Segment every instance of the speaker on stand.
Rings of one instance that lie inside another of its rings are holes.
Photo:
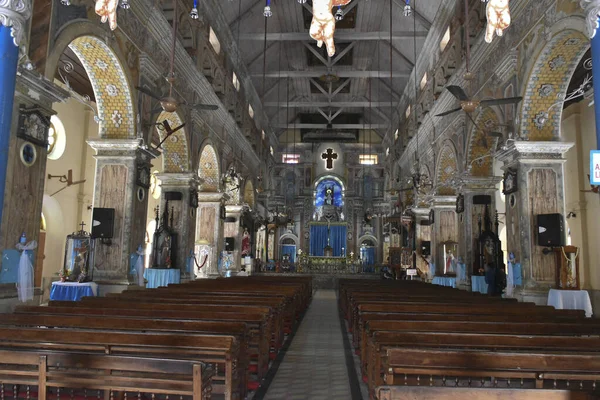
[[[113,238],[114,234],[114,229],[115,209],[111,208],[93,208],[92,221],[91,237],[94,239],[101,239],[103,244],[107,244],[105,241]]]
[[[537,245],[545,247],[561,247],[565,245],[565,238],[564,219],[562,215],[557,213],[552,214],[541,214],[537,215]],[[547,254],[550,251],[546,251],[543,253]]]

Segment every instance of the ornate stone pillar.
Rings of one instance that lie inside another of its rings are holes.
[[[148,193],[144,170],[148,171],[150,162],[156,155],[150,150],[140,147],[142,139],[100,139],[87,141],[89,145],[96,151],[96,171],[94,197],[94,208],[111,208],[115,209],[114,235],[111,241],[98,241],[96,245],[94,280],[107,285],[128,285],[129,257],[138,247],[144,243],[146,227],[147,209],[148,204],[147,197]]]
[[[456,211],[456,196],[435,196],[432,205],[433,217],[431,249],[432,257],[431,255],[432,262],[435,266],[435,276],[441,276],[444,272],[444,266],[443,253],[440,253],[440,244],[447,241],[451,241],[458,242],[458,233]]]
[[[519,141],[505,147],[496,157],[504,163],[504,170],[510,170],[517,173],[517,191],[506,196],[507,210],[506,221],[508,242],[507,249],[515,254],[516,260],[522,264],[523,286],[515,289],[515,297],[524,301],[534,301],[539,304],[546,304],[548,288],[555,286],[556,262],[553,253],[544,256],[542,246],[537,246],[536,218],[538,214],[558,213],[564,215],[565,206],[564,201],[564,154],[572,147],[574,143],[552,142],[525,142]]]
[[[600,27],[600,23],[599,19],[600,15],[600,0],[581,0],[580,3],[586,14],[586,30],[588,35],[591,39],[592,71],[594,76],[600,76],[600,35],[597,35],[598,28]],[[594,83],[594,103],[596,122],[596,128],[597,148],[600,149],[600,89],[595,89],[596,83]]]
[[[187,262],[191,252],[194,248],[195,237],[196,211],[197,199],[192,199],[192,193],[196,196],[200,178],[196,174],[190,173],[165,173],[156,175],[161,183],[162,196],[161,197],[161,214],[167,202],[167,198],[178,199],[168,201],[169,213],[172,217],[173,221],[173,228],[177,234],[177,250],[174,267],[180,269],[182,278],[188,278],[187,269]]]
[[[226,220],[224,226],[224,238],[230,237],[234,238],[234,265],[231,271],[239,271],[241,267],[241,249],[242,231],[240,225],[240,220],[244,207],[241,205],[226,205]]]
[[[200,271],[200,275],[204,277],[214,277],[218,276],[218,262],[220,254],[224,247],[224,222],[220,214],[221,208],[228,197],[226,194],[215,192],[202,192],[198,194],[199,200],[199,206],[196,213],[195,246],[195,253],[199,264],[205,263]]]
[[[481,216],[483,222],[483,217],[485,210],[485,205],[481,204],[474,204],[475,197],[482,195],[489,196],[491,201],[488,206],[492,222],[495,214],[495,193],[497,185],[501,179],[496,177],[475,177],[469,176],[464,179],[464,185],[462,191],[464,198],[464,212],[458,215],[459,226],[460,228],[459,252],[458,256],[462,257],[464,263],[466,267],[466,275],[464,281],[457,281],[457,286],[464,290],[471,290],[471,278],[475,262],[477,243],[479,236],[479,219]]]
[[[0,221],[2,221],[3,209],[3,201],[5,192],[11,135],[13,119],[13,111],[19,54],[19,46],[26,42],[28,26],[28,20],[31,14],[31,0],[0,0],[0,118]]]

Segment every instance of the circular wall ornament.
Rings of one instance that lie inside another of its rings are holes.
[[[352,232],[348,232],[347,237],[348,240],[353,240],[353,234]]]
[[[145,189],[141,187],[138,187],[137,191],[137,195],[138,201],[143,202],[146,196]]]
[[[196,208],[192,208],[194,207],[190,208],[190,216],[193,218],[195,218],[196,214]]]
[[[310,235],[310,234],[309,232],[305,232],[304,235],[305,239],[309,239]]]
[[[516,205],[516,198],[515,194],[511,194],[509,198],[509,204],[511,208],[514,208]]]
[[[37,152],[34,145],[29,142],[25,142],[21,145],[20,152],[20,158],[25,166],[30,167],[34,164],[37,159]]]

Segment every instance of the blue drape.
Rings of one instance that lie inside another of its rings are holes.
[[[342,249],[346,247],[346,229],[347,229],[345,225],[332,225],[330,228],[330,232],[331,236],[330,241],[330,245],[333,249],[333,257],[341,257],[345,255]]]
[[[290,262],[295,263],[296,259],[296,246],[294,245],[282,245],[282,256],[288,254]]]
[[[375,248],[373,247],[362,247],[361,250],[361,256],[363,264],[364,265],[366,265],[371,266],[375,264]]]
[[[324,249],[327,245],[328,241],[328,229],[327,225],[311,225],[310,234],[310,256],[324,256]],[[346,241],[347,229],[346,225],[330,225],[330,245],[333,249],[333,257],[340,257],[345,256],[346,248]]]

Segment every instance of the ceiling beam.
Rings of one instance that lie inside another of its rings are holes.
[[[335,39],[339,41],[362,41],[385,40],[390,40],[390,33],[385,31],[379,32],[364,32],[344,31],[340,30],[335,33]],[[286,32],[282,33],[267,33],[266,37],[268,41],[303,41],[314,40],[309,36],[308,32]],[[265,37],[264,33],[251,33],[247,34],[240,34],[240,41],[264,41]],[[392,40],[403,39],[411,39],[415,36],[412,31],[407,30],[407,31],[392,32]],[[417,31],[416,36],[424,39],[427,35],[427,31]]]
[[[432,23],[427,19],[414,7],[414,2],[412,6],[412,11],[414,14],[416,18],[421,24],[427,30],[431,29]],[[393,0],[396,5],[402,10],[405,6],[404,2],[401,3],[397,0]]]
[[[336,130],[351,129],[385,129],[390,126],[386,124],[334,124],[328,128]],[[319,124],[299,123],[294,124],[273,124],[273,127],[277,129],[328,129],[327,124]]]
[[[229,26],[232,32],[237,28],[237,24],[255,7],[263,2],[262,0],[256,0],[233,21],[229,24]]]
[[[368,108],[373,107],[384,108],[388,108],[396,106],[395,104],[388,102],[371,102],[367,101],[325,102],[301,102],[297,101],[291,102],[279,101],[281,102],[265,102],[264,107],[280,107],[284,108],[288,107],[293,108],[323,108],[327,107],[344,108]]]
[[[365,71],[347,70],[331,72],[324,69],[313,69],[315,70],[293,71],[277,71],[267,72],[265,76],[269,78],[317,78],[327,74],[331,74],[343,78],[391,78],[400,78],[407,79],[411,76],[409,72],[400,72],[394,71],[391,75],[389,71]],[[256,73],[251,76],[258,78],[263,78],[263,73]]]

